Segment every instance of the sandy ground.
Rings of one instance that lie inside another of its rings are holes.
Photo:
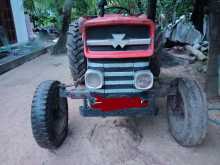
[[[137,119],[127,118],[81,118],[77,110],[82,101],[69,101],[69,133],[67,138],[63,145],[57,151],[50,151],[40,148],[35,142],[32,136],[30,118],[31,103],[34,90],[40,82],[48,79],[59,80],[66,83],[71,82],[66,56],[52,57],[48,55],[44,55],[5,74],[0,76],[0,135],[0,164],[5,165],[57,165],[61,164],[90,165],[180,165],[220,165],[220,127],[213,125],[209,125],[209,129],[207,138],[204,144],[196,148],[184,148],[178,145],[170,135],[168,129],[166,118],[166,113],[165,102],[161,99],[160,108],[160,115],[154,118],[150,117],[146,117]]]

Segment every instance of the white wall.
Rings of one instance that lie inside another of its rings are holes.
[[[25,19],[23,4],[23,0],[10,0],[11,4],[11,5],[14,21],[16,31],[17,41],[19,43],[27,42],[28,40],[28,35]]]

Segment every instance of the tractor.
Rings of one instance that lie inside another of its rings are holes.
[[[83,104],[79,109],[80,114],[85,117],[142,117],[146,115],[157,116],[158,110],[156,103],[157,98],[162,97],[167,97],[167,116],[170,133],[179,144],[185,147],[190,147],[198,145],[204,141],[207,131],[207,104],[206,97],[202,88],[196,81],[185,78],[177,78],[165,87],[160,85],[160,61],[154,45],[157,45],[155,37],[156,25],[154,21],[142,13],[138,14],[132,15],[128,9],[121,7],[106,7],[107,2],[102,0],[98,5],[100,11],[98,16],[89,16],[83,17],[70,24],[67,39],[67,52],[69,60],[70,69],[73,79],[73,83],[69,85],[56,81],[50,80],[42,82],[36,90],[32,102],[31,119],[33,136],[40,147],[48,149],[56,149],[63,143],[68,133],[68,105],[67,98],[74,99],[83,99]],[[115,11],[111,14],[107,11]]]

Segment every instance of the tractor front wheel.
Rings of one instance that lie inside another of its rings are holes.
[[[32,103],[31,119],[33,136],[40,147],[48,149],[54,149],[60,146],[66,138],[68,130],[68,111],[67,98],[63,96],[62,95],[62,88],[60,82],[56,81],[45,81],[39,85],[35,93]]]
[[[196,81],[187,79],[183,79],[179,78],[181,79],[177,79],[171,83],[171,88],[175,89],[175,92],[167,97],[168,122],[170,132],[176,141],[181,145],[186,147],[190,147],[198,145],[202,143],[205,138],[207,131],[208,116],[207,111],[207,103],[205,95],[201,87]]]

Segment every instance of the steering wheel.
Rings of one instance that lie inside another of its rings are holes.
[[[116,6],[113,6],[105,8],[105,13],[111,13],[122,14],[126,14],[131,15],[131,11],[128,9],[124,7]]]

